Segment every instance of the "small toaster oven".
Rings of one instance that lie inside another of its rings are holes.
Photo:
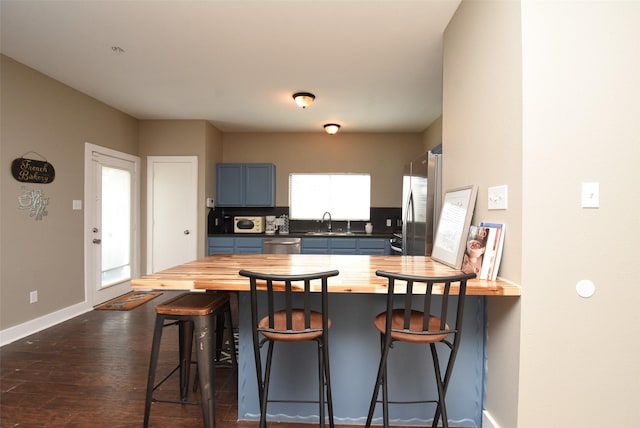
[[[261,216],[243,216],[241,217],[234,217],[234,233],[263,233],[265,230],[265,218]]]

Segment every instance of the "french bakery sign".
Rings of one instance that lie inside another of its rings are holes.
[[[52,164],[46,161],[23,158],[15,158],[12,163],[11,169],[13,177],[18,181],[28,183],[35,183],[44,184],[51,183],[55,177],[55,170]]]

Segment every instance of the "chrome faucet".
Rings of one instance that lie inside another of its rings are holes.
[[[331,215],[328,211],[323,214],[322,219],[321,221],[324,222],[325,220],[325,218],[328,214],[328,224],[327,231],[330,232],[332,231],[331,219]]]

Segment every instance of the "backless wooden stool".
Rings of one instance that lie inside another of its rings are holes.
[[[204,427],[215,427],[215,361],[218,354],[216,347],[217,320],[226,317],[229,334],[231,361],[233,372],[237,374],[236,354],[229,294],[224,292],[208,293],[191,292],[182,294],[161,304],[156,307],[156,318],[150,360],[145,404],[144,427],[148,427],[152,401],[185,404],[198,404],[187,401],[189,368],[191,363],[192,340],[195,336],[196,351],[197,376],[200,388],[200,404],[202,408]],[[155,374],[157,367],[161,340],[164,327],[177,324],[179,328],[180,358],[178,365],[165,376],[159,383],[155,384]],[[154,391],[179,369],[180,371],[180,400],[161,400],[153,397]]]

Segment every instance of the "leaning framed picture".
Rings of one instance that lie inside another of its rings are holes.
[[[473,185],[457,188],[446,191],[443,200],[442,207],[439,219],[431,257],[433,259],[456,269],[461,269],[468,232],[473,214],[477,195],[477,186]]]

